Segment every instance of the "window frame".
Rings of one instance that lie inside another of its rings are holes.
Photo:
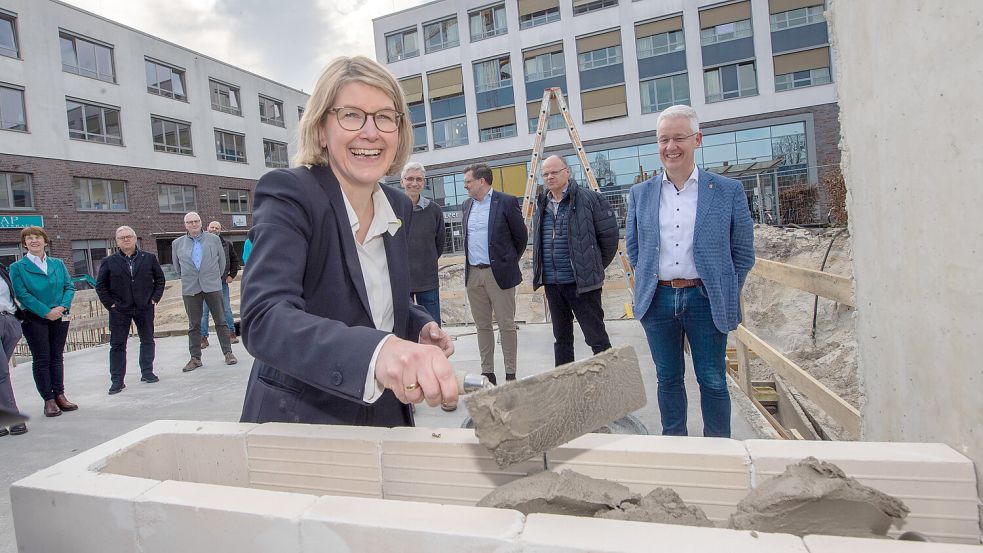
[[[510,124],[487,128],[483,129],[479,129],[479,142],[484,142],[509,138],[517,136],[517,126],[514,122]],[[509,134],[509,129],[511,129],[511,134]]]
[[[168,91],[159,87],[154,87],[149,81],[147,84],[147,93],[188,103],[188,90],[186,78],[186,70],[150,57],[145,57],[145,74],[148,65],[155,65],[155,75],[159,75],[159,68],[163,68],[171,71],[171,82],[173,82],[174,76],[178,77],[181,86],[183,90],[183,94],[177,94],[172,90]],[[160,84],[161,80],[155,84]]]
[[[751,18],[721,24],[705,28],[701,28],[700,33],[700,40],[701,46],[707,46],[716,44],[720,44],[736,40],[753,37],[753,23]],[[735,26],[734,30],[730,33],[722,33],[718,30],[729,25]],[[734,35],[727,38],[728,34]]]
[[[420,34],[419,29],[415,26],[392,32],[385,35],[385,41],[387,60],[388,63],[392,63],[420,56],[420,46],[419,42]],[[405,51],[406,37],[411,34],[416,35],[416,49],[412,51]],[[395,56],[391,55],[390,44],[390,39],[399,37],[399,46],[402,53]]]
[[[650,35],[636,39],[636,47],[638,59],[645,59],[682,51],[685,51],[685,38],[681,29],[672,31]],[[666,37],[666,42],[665,51],[661,51],[662,45],[654,45],[655,39],[662,36]],[[652,47],[643,47],[643,41],[653,42]],[[674,44],[673,38],[678,39]]]
[[[10,24],[13,43],[13,48],[12,50],[5,46],[0,45],[0,55],[14,59],[21,59],[19,45],[19,36],[17,26],[17,21],[18,17],[16,13],[5,11],[7,10],[0,9],[0,20],[6,21]]]
[[[68,118],[69,125],[68,130],[70,139],[88,142],[92,142],[118,146],[124,146],[122,131],[121,109],[118,107],[95,103],[72,97],[66,97],[66,117],[70,111],[67,104],[74,103],[83,108],[93,107],[100,110],[100,123],[104,132],[99,134],[85,130],[81,132],[83,136],[73,136],[73,133],[78,134],[80,131],[73,131],[70,124],[72,119]],[[117,136],[108,134],[106,127],[106,114],[107,110],[116,112],[119,129],[119,135]],[[84,127],[90,118],[83,109],[82,123]]]
[[[640,91],[641,114],[655,113],[659,112],[673,105],[680,104],[691,105],[692,100],[689,88],[688,73],[683,72],[670,75],[666,75],[644,80],[639,83]],[[658,82],[669,79],[671,90],[671,98],[666,102],[660,102],[658,95]],[[682,82],[686,83],[686,98],[684,102],[677,94],[676,87],[677,80],[682,78]],[[652,87],[652,93],[655,99],[655,104],[645,104],[644,99],[645,95],[642,90],[642,87],[648,87]]]
[[[0,210],[7,211],[35,211],[33,193],[33,175],[29,173],[23,173],[11,171],[0,171],[0,186],[5,188],[7,200],[9,205],[0,205]],[[12,179],[14,175],[25,177],[27,188],[25,197],[28,205],[22,206],[16,206],[12,204],[15,197]]]
[[[706,103],[714,103],[723,101],[755,96],[760,94],[757,83],[757,73],[756,60],[752,59],[704,69],[704,90]],[[735,67],[737,81],[738,87],[736,96],[726,96],[727,92],[723,88],[723,78],[721,72],[723,68]],[[750,65],[754,71],[755,83],[754,90],[745,94],[744,91],[749,90],[741,86],[741,68]],[[707,75],[712,72],[717,72],[717,81],[720,91],[720,98],[711,99],[707,85]]]
[[[76,252],[84,252],[84,258],[86,265],[86,269],[84,273],[94,277],[98,273],[99,267],[105,258],[112,254],[115,247],[110,240],[102,239],[82,239],[71,241],[72,260],[73,270],[76,275],[79,275],[78,265],[81,260],[76,258]],[[104,256],[97,259],[92,255],[93,247],[106,250]],[[85,248],[76,247],[77,245],[81,246],[84,241]]]
[[[529,58],[523,58],[523,64],[524,78],[526,83],[538,81],[565,75],[565,55],[563,51],[543,53]],[[549,56],[549,70],[540,72],[529,72],[529,62],[537,62],[537,67],[545,65],[538,62]],[[559,58],[560,62],[557,67],[555,56]]]
[[[183,214],[192,211],[197,211],[197,187],[192,185],[165,183],[158,183],[158,207],[160,213],[179,213]],[[170,203],[172,189],[181,189],[183,200],[183,206],[175,209]],[[169,202],[166,210],[160,203],[160,196],[166,191]],[[189,209],[187,204],[186,193],[190,190],[192,198],[192,204]]]
[[[578,6],[573,6],[573,17],[590,13],[604,9],[617,6],[619,2],[616,0],[594,0],[594,1]]]
[[[566,124],[562,114],[560,112],[555,114],[550,114],[547,119],[547,125],[545,131],[561,129],[565,128]],[[533,134],[537,131],[538,125],[539,114],[538,113],[528,118],[529,126],[529,134]]]
[[[776,75],[775,78],[775,88],[776,92],[792,90],[814,86],[819,86],[832,83],[832,74],[830,66],[817,68]],[[825,70],[825,81],[821,81],[817,82],[817,78],[822,78],[822,75],[817,76],[814,72]],[[795,75],[804,72],[809,72],[808,79],[796,78]]]
[[[251,207],[252,203],[249,194],[249,190],[228,188],[219,188],[219,197],[220,211],[224,214],[251,214]],[[236,198],[235,202],[240,208],[239,210],[234,210],[233,207],[232,193],[236,193]],[[223,194],[227,195],[225,200],[222,199]],[[240,209],[245,204],[245,210]]]
[[[59,45],[63,72],[74,74],[84,77],[116,84],[116,75],[114,49],[113,45],[86,37],[64,29],[59,29]],[[92,46],[96,68],[94,72],[82,68],[79,61],[79,41]],[[107,49],[109,54],[110,76],[100,72],[100,61],[97,48]],[[62,41],[71,42],[75,65],[66,64],[64,57],[65,53]]]
[[[497,36],[507,34],[507,14],[504,1],[503,3],[495,4],[476,9],[468,12],[468,25],[470,38],[470,42],[476,42]],[[473,29],[472,22],[475,17],[484,19],[486,12],[490,12],[493,27],[489,29],[485,21],[481,21],[483,28],[479,35],[475,35]],[[503,26],[499,27],[496,26],[496,10],[501,10]]]
[[[209,78],[209,93],[212,110],[230,114],[236,116],[242,117],[242,104],[241,87],[212,78]],[[239,107],[235,108],[215,103],[215,97],[224,98],[231,98],[233,91]],[[222,91],[213,89],[214,84],[220,87],[225,87],[230,94],[223,96]]]
[[[285,119],[283,113],[283,101],[263,94],[258,94],[258,101],[260,117],[260,122],[275,126],[285,128]],[[278,113],[274,116],[270,117],[263,114],[269,111],[271,106]]]
[[[792,29],[802,27],[821,22],[826,23],[825,12],[825,4],[814,5],[772,14],[769,17],[770,31],[774,32]],[[792,13],[804,10],[806,12],[802,22],[791,23]]]
[[[434,128],[437,124],[445,125],[462,120],[464,121],[465,129],[467,129],[467,114],[463,114],[431,121],[431,130],[433,138],[433,148],[434,150],[465,146],[469,144],[468,133],[464,133],[463,137],[460,139],[447,144],[438,142],[437,137],[438,136]]]
[[[114,179],[95,178],[87,177],[73,177],[73,189],[75,193],[75,208],[77,212],[87,212],[100,213],[109,212],[114,213],[129,212],[128,203],[128,193],[126,181]],[[104,197],[108,200],[106,208],[92,207],[92,198],[96,196],[92,193],[97,183],[105,188],[103,189]],[[123,201],[124,208],[114,208],[113,196],[113,184],[122,184]],[[87,195],[89,199],[89,206],[81,206],[79,191],[79,186],[85,186],[87,189]]]
[[[460,31],[456,13],[454,15],[422,24],[424,52],[427,54],[459,46],[460,44]],[[445,35],[449,34],[447,24],[453,22],[453,26],[457,28],[457,39],[452,41],[447,36],[438,44],[431,48],[428,38],[428,29],[439,25],[439,35]]]
[[[24,128],[8,127],[6,123],[18,123],[12,120],[4,120],[5,115],[2,110],[2,101],[0,101],[0,130],[15,132],[29,132],[29,127],[27,119],[26,100],[26,91],[24,87],[16,85],[0,82],[0,93],[5,90],[20,94],[20,108],[23,115],[23,121],[16,125]]]
[[[492,91],[513,86],[513,72],[511,68],[511,60],[509,55],[473,62],[472,66],[474,77],[475,92],[479,93]],[[479,67],[487,64],[498,64],[496,74],[499,78],[494,84],[482,82],[479,85]],[[502,78],[502,75],[507,73],[508,78]]]
[[[548,9],[530,13],[519,17],[519,28],[522,30],[558,21],[561,19],[559,5]]]
[[[289,156],[287,143],[286,143],[264,138],[263,140],[264,152],[264,162],[266,167],[275,168],[289,168]],[[272,148],[268,148],[268,146],[282,147],[283,155],[283,162],[275,161],[271,162]]]
[[[245,134],[235,132],[217,128],[213,128],[216,141],[216,156],[218,160],[239,163],[248,163],[245,142]],[[242,146],[241,151],[241,155],[235,154],[230,154],[222,153],[219,149],[219,142],[220,134],[222,139],[222,146],[226,146],[225,139],[226,136],[233,137],[233,145],[235,148],[234,152],[239,152],[239,145],[235,139],[240,137]]]
[[[580,72],[616,65],[623,62],[623,52],[622,45],[618,45],[601,48],[581,53],[578,53],[578,69]],[[597,52],[604,52],[604,58],[597,59]],[[612,56],[612,49],[618,51]]]
[[[169,153],[193,156],[193,136],[191,130],[191,123],[174,119],[159,116],[151,114],[151,131],[153,148],[155,152]],[[166,126],[169,123],[175,125],[174,134],[178,142],[176,145],[170,145],[166,143],[166,138],[168,134]],[[165,126],[163,136],[165,141],[162,143],[157,142],[154,125],[157,120]],[[187,127],[188,146],[184,146],[180,143],[181,129],[182,125]]]

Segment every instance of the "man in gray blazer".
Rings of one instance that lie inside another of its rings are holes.
[[[236,364],[237,360],[232,352],[229,332],[224,315],[222,287],[222,278],[225,268],[225,255],[220,238],[216,235],[202,231],[202,222],[198,213],[190,212],[184,216],[184,225],[188,233],[172,241],[172,255],[176,272],[181,279],[183,300],[189,320],[189,349],[191,357],[183,369],[184,372],[190,372],[201,366],[201,322],[204,303],[208,306],[210,312],[214,315],[219,342],[227,365]]]
[[[752,222],[744,189],[741,182],[697,168],[694,156],[703,139],[695,109],[680,105],[667,108],[657,118],[657,139],[664,173],[630,188],[626,229],[626,248],[636,276],[634,311],[645,331],[657,370],[658,398],[664,435],[687,435],[687,401],[684,383],[683,337],[688,338],[700,391],[705,436],[730,437],[730,401],[727,384],[725,355],[728,333],[740,324],[740,292],[755,261]]]

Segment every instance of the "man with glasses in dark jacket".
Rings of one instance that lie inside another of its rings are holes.
[[[587,343],[595,354],[611,348],[611,344],[605,328],[601,294],[606,268],[614,258],[618,248],[619,232],[616,216],[608,201],[599,193],[589,188],[582,188],[571,178],[569,168],[562,158],[554,155],[545,160],[542,167],[542,175],[546,190],[538,199],[533,220],[533,289],[544,287],[553,327],[555,365],[559,366],[574,361],[573,321],[576,316]]]
[[[96,286],[96,292],[100,301],[109,310],[110,342],[110,366],[111,386],[108,394],[113,395],[125,389],[124,377],[126,370],[126,347],[132,321],[135,325],[140,339],[139,362],[142,382],[155,383],[159,381],[153,370],[155,355],[154,326],[155,307],[163,295],[165,280],[162,269],[156,256],[138,249],[136,232],[129,226],[122,226],[117,229],[115,238],[119,251],[101,261]]]

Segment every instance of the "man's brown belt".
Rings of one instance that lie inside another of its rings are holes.
[[[680,279],[664,280],[658,280],[658,286],[669,286],[673,288],[686,288],[702,286],[703,285],[702,280],[698,278],[694,279],[688,279],[678,278]]]

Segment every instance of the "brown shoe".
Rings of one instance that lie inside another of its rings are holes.
[[[191,357],[187,364],[183,367],[182,372],[190,372],[203,365],[199,357]]]
[[[203,349],[207,348],[209,345],[208,338],[203,336],[201,340],[200,348]]]
[[[52,399],[50,400],[45,400],[44,409],[44,415],[47,417],[53,417],[58,416],[62,414],[62,412],[58,406],[56,400]]]
[[[58,394],[55,399],[57,406],[63,411],[73,411],[78,409],[78,405],[75,404],[69,401],[64,394]]]
[[[240,340],[238,336],[234,333],[230,333],[230,343],[235,344],[240,342]]]
[[[237,363],[237,359],[232,352],[229,352],[224,354],[225,358],[225,363],[228,365],[233,365]]]

